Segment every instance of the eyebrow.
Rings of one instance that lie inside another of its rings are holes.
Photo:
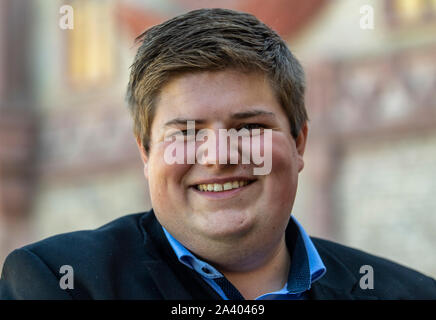
[[[206,122],[205,120],[199,119],[194,119],[180,118],[176,118],[169,121],[164,124],[165,127],[177,125],[186,125],[188,121],[194,121],[195,123],[202,124]]]
[[[275,118],[275,114],[272,112],[270,112],[262,110],[255,109],[255,110],[246,111],[242,112],[239,112],[231,114],[230,118],[235,119],[245,119],[263,115],[270,116]],[[165,127],[179,125],[186,125],[188,121],[193,121],[197,124],[202,124],[206,123],[206,120],[200,119],[177,118],[176,118],[169,121],[164,124]]]
[[[255,109],[255,110],[246,111],[242,112],[234,113],[231,115],[231,118],[238,119],[242,119],[251,118],[253,117],[265,115],[274,117],[275,119],[275,114],[272,112],[270,112],[262,110]]]

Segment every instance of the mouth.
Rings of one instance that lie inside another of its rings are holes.
[[[193,187],[197,190],[201,192],[213,192],[215,193],[224,192],[236,189],[240,189],[254,182],[256,180],[247,180],[243,179],[245,180],[231,180],[221,183],[216,182],[212,183],[205,183],[193,185]]]
[[[230,199],[235,197],[242,192],[247,189],[258,180],[245,177],[228,177],[226,178],[218,178],[199,181],[195,184],[191,185],[190,188],[195,193],[201,196],[205,197],[209,200],[219,200]]]

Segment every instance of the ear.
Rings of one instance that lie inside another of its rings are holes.
[[[306,145],[307,138],[308,134],[308,129],[307,122],[305,122],[301,129],[299,134],[297,138],[295,139],[296,145],[298,164],[298,172],[302,171],[304,167],[304,162],[303,157]]]
[[[136,141],[140,154],[142,160],[144,165],[144,175],[147,180],[148,180],[149,177],[148,172],[148,155],[139,137],[138,138],[137,136]]]

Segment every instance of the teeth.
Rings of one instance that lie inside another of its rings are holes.
[[[230,181],[223,184],[213,183],[215,184],[203,184],[197,185],[197,189],[201,191],[209,191],[218,192],[225,191],[242,187],[247,185],[249,181],[244,181],[240,180],[242,181]]]
[[[223,185],[223,190],[226,190],[224,191],[232,189],[232,182],[228,182]]]

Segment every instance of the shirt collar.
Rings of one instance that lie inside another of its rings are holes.
[[[299,222],[291,215],[291,219],[286,230],[286,243],[291,255],[291,265],[288,278],[287,287],[288,293],[301,293],[311,288],[311,284],[321,278],[326,272],[326,268],[313,243]]]
[[[178,259],[181,263],[194,270],[201,275],[206,278],[213,279],[223,277],[222,273],[209,264],[199,259],[187,249],[176,239],[162,226],[164,232],[170,244]]]
[[[286,231],[286,240],[288,249],[291,254],[291,268],[289,272],[288,281],[286,285],[281,290],[261,296],[271,295],[290,294],[298,294],[310,289],[312,283],[320,279],[326,272],[326,268],[310,238],[297,220],[292,215]],[[164,232],[169,242],[179,261],[186,266],[194,270],[202,276],[209,279],[216,279],[224,276],[216,268],[198,258],[187,249],[162,226]]]
[[[299,222],[292,216],[293,221],[298,228],[302,239],[304,242],[304,246],[308,257],[309,263],[311,282],[312,283],[320,279],[326,272],[326,268],[322,261],[322,260],[309,236]]]

